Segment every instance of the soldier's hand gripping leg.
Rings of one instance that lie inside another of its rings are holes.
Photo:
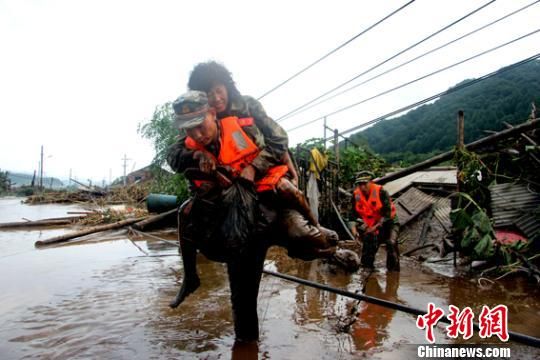
[[[176,308],[183,302],[185,298],[196,290],[200,285],[200,280],[197,273],[196,266],[196,262],[197,250],[194,244],[182,238],[182,230],[185,220],[191,209],[191,202],[185,202],[180,208],[178,214],[178,236],[180,244],[180,249],[183,262],[184,278],[181,286],[174,300],[170,302],[169,306],[172,308]]]

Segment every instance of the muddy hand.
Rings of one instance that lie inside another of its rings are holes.
[[[211,173],[215,171],[216,169],[216,163],[213,157],[208,153],[204,151],[195,151],[193,155],[193,159],[199,160],[199,167],[202,172],[207,173]]]
[[[255,167],[251,166],[253,165],[247,165],[242,171],[240,175],[242,178],[250,182],[254,182],[255,177],[256,173]]]
[[[183,282],[181,287],[176,296],[174,300],[169,303],[169,306],[174,309],[178,307],[184,300],[188,296],[192,293],[197,290],[200,285],[200,281],[198,277],[191,279],[185,279]]]

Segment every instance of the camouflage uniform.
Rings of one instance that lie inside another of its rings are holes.
[[[264,138],[265,145],[262,147],[258,157],[251,163],[260,173],[266,173],[269,166],[280,165],[283,163],[284,156],[288,149],[288,137],[284,129],[276,122],[268,116],[260,102],[252,97],[248,96],[243,96],[239,99],[232,99],[226,111],[218,114],[219,119],[229,116],[235,116],[240,118],[247,117],[253,117],[256,127],[260,130]]]
[[[253,117],[255,124],[254,126],[246,126],[243,129],[255,142],[261,150],[258,156],[253,160],[252,164],[256,169],[259,174],[265,174],[270,167],[283,164],[283,158],[288,149],[288,138],[284,129],[268,116],[260,103],[255,99],[249,96],[245,96],[240,99],[231,101],[230,110],[218,114],[219,119],[229,116],[235,116],[240,118],[249,117]],[[184,144],[186,135],[183,132],[178,138],[177,142],[171,146],[168,152],[167,160],[172,169],[179,172],[188,167],[198,167],[198,163],[193,161],[193,151],[185,148]]]
[[[268,191],[260,196],[261,218],[257,226],[257,238],[250,242],[240,256],[234,258],[220,257],[220,248],[216,251],[200,243],[212,244],[211,227],[217,217],[210,215],[219,206],[213,206],[210,201],[218,202],[221,197],[210,192],[195,197],[190,209],[185,209],[179,216],[179,233],[185,275],[184,282],[195,289],[199,283],[196,267],[196,253],[198,248],[210,259],[227,263],[236,338],[249,341],[258,339],[257,297],[266,253],[272,239],[281,239],[279,245],[286,246],[296,257],[313,258],[321,255],[318,249],[324,249],[325,242],[330,238],[329,231],[322,233],[319,228],[308,223],[298,211],[286,207],[288,203],[272,192]],[[270,167],[283,164],[284,155],[287,150],[288,139],[284,130],[267,115],[258,101],[249,97],[243,97],[241,101],[232,101],[228,113],[219,114],[220,118],[231,116],[254,118],[254,125],[241,128],[261,150],[252,163],[256,170],[256,178],[265,174]],[[169,149],[168,160],[169,164],[176,172],[183,172],[188,168],[199,168],[198,161],[193,158],[194,152],[185,147],[185,134]],[[185,118],[177,112],[197,112],[200,108],[196,106],[192,108],[183,106],[187,100],[203,103],[207,102],[206,96],[197,91],[192,91],[175,101],[174,105],[178,125],[185,123]],[[205,148],[216,156],[220,153],[219,140]],[[179,306],[182,288],[172,306]],[[195,126],[203,121],[198,119],[191,124]],[[192,241],[186,241],[186,233],[190,236]],[[302,253],[302,249],[307,249],[307,253]],[[192,223],[200,223],[194,227]]]

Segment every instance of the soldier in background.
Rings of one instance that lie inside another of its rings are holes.
[[[368,171],[361,171],[357,176],[355,183],[356,187],[353,194],[353,204],[352,213],[358,218],[356,223],[352,225],[352,233],[357,239],[361,239],[362,244],[362,249],[361,262],[363,267],[373,268],[375,256],[381,243],[386,244],[387,258],[386,265],[388,270],[393,271],[399,271],[400,267],[399,252],[397,240],[399,233],[399,224],[394,205],[389,195],[383,188],[383,187],[372,182],[374,175]]]

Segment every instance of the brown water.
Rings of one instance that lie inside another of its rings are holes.
[[[33,242],[70,231],[58,229],[0,231],[0,359],[173,359],[177,358],[220,359],[239,358],[286,359],[350,359],[364,356],[387,359],[415,358],[416,344],[425,343],[424,333],[415,327],[416,317],[363,302],[358,307],[360,314],[348,333],[339,332],[338,326],[356,302],[349,299],[264,275],[259,298],[259,314],[261,326],[261,340],[258,347],[248,346],[233,349],[234,339],[225,266],[199,258],[202,287],[176,310],[169,309],[168,303],[176,293],[181,277],[181,266],[176,247],[149,239],[139,239],[136,244],[149,254],[144,254],[131,243],[122,231],[69,245],[40,250],[34,249]],[[483,304],[491,306],[503,303],[509,306],[509,329],[540,338],[540,298],[538,289],[521,279],[507,279],[491,284],[440,275],[454,273],[449,265],[432,265],[431,269],[404,258],[401,274],[385,274],[382,255],[376,266],[381,270],[368,277],[366,272],[348,275],[324,263],[290,260],[280,249],[271,249],[266,268],[353,291],[364,288],[367,294],[425,310],[430,301],[447,310],[448,303],[460,307],[471,306],[477,317]],[[63,216],[76,206],[49,205],[29,206],[20,204],[20,199],[0,199],[0,222]],[[511,342],[512,358],[536,359],[540,357],[539,349]],[[437,344],[454,342],[472,344],[481,342],[477,336],[467,341],[445,338],[444,324],[439,324],[435,333]],[[156,235],[170,239],[176,237],[170,232]],[[497,337],[489,342],[499,343]]]

